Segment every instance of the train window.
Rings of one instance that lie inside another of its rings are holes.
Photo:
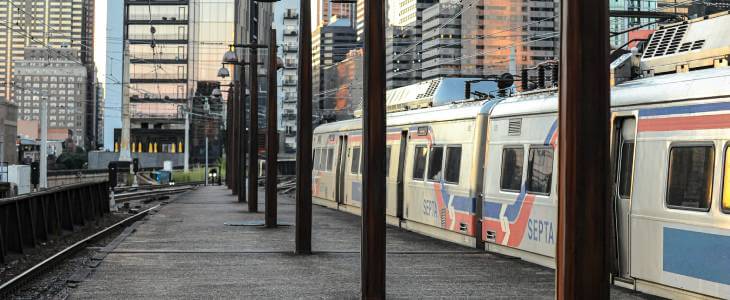
[[[415,146],[415,153],[414,157],[415,161],[414,165],[412,179],[424,180],[424,175],[426,164],[427,150],[425,146]]]
[[[722,192],[722,211],[726,213],[730,214],[730,147],[725,148],[725,179],[723,183]]]
[[[462,150],[460,146],[448,146],[446,154],[446,167],[445,182],[457,184],[459,183],[460,167],[461,158]]]
[[[328,148],[327,151],[327,158],[326,167],[326,171],[332,171],[333,166],[334,152],[334,148]]]
[[[709,211],[712,185],[713,160],[714,150],[713,146],[682,146],[671,148],[669,162],[669,173],[667,194],[666,198],[667,206],[673,208],[694,210]]]
[[[352,160],[351,169],[351,173],[354,174],[359,174],[360,160],[361,162],[360,157],[361,151],[360,147],[354,147],[353,150]]]
[[[321,153],[320,149],[316,148],[314,150],[314,154],[312,164],[313,169],[315,170],[319,170],[319,162],[321,158]]]
[[[511,191],[520,191],[523,173],[524,151],[522,147],[517,148],[513,147],[503,149],[502,160],[501,181],[500,186],[502,190]]]
[[[389,177],[390,177],[390,169],[391,151],[392,146],[388,146],[386,147],[385,160],[385,170],[386,178]]]
[[[431,150],[429,161],[429,165],[428,178],[429,181],[435,181],[440,182],[443,177],[443,153],[444,149],[440,146],[433,146]]]
[[[621,147],[619,167],[618,190],[620,197],[625,199],[630,198],[631,194],[631,190],[633,169],[634,145],[634,141],[625,141]]]
[[[531,147],[529,151],[526,186],[527,192],[537,194],[549,195],[551,191],[552,176],[553,170],[554,151],[552,147]]]

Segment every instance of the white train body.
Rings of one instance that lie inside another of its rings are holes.
[[[611,251],[615,257],[615,282],[649,293],[672,298],[693,297],[730,298],[730,116],[730,68],[718,68],[635,80],[612,89],[612,170],[607,170],[614,179],[614,193],[606,196],[608,209],[613,208],[615,241]],[[553,267],[557,240],[558,102],[555,90],[478,103],[463,103],[389,114],[387,144],[387,219],[389,224],[442,239],[519,257],[540,264]],[[318,126],[314,133],[313,195],[315,203],[356,214],[360,213],[362,138],[361,118]]]

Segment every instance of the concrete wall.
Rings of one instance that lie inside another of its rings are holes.
[[[139,158],[141,168],[162,168],[164,161],[169,160],[173,162],[173,167],[183,167],[184,159],[184,153],[157,153],[132,153],[132,158]],[[93,151],[88,153],[88,169],[107,169],[110,161],[117,161],[119,157],[119,153],[113,152],[97,151]]]
[[[100,174],[83,174],[71,175],[49,176],[48,179],[48,187],[54,187],[73,184],[108,181],[108,173],[102,173]]]

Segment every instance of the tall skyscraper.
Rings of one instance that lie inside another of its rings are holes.
[[[275,15],[275,26],[277,30],[277,42],[280,46],[278,50],[278,55],[283,59],[284,65],[283,69],[279,74],[279,82],[280,90],[278,94],[280,103],[280,130],[283,131],[284,139],[284,149],[281,150],[287,152],[292,152],[296,149],[297,107],[298,64],[299,46],[299,4],[298,0],[284,0],[276,4]]]
[[[327,114],[325,108],[331,106],[325,102],[332,101],[331,95],[332,91],[326,91],[325,88],[323,72],[324,68],[339,62],[345,59],[349,51],[360,47],[357,41],[356,31],[352,25],[351,19],[344,19],[334,18],[330,24],[316,28],[312,35],[312,63],[314,114],[321,118]]]
[[[125,0],[125,30],[124,35],[130,64],[122,67],[129,69],[129,77],[122,80],[130,94],[131,143],[146,145],[153,143],[159,143],[161,152],[181,152],[180,145],[185,142],[185,112],[189,99],[188,83],[189,75],[189,0],[167,1],[157,0],[153,1]],[[115,136],[115,142],[120,142],[121,130]]]
[[[68,0],[64,1],[44,0],[9,0],[0,2],[0,19],[5,25],[0,30],[0,97],[4,97],[10,101],[16,101],[12,92],[15,81],[13,77],[14,71],[14,62],[24,59],[25,49],[34,47],[59,48],[66,47],[76,50],[73,57],[68,57],[70,61],[86,68],[86,76],[89,80],[85,82],[85,94],[89,96],[95,87],[93,83],[94,73],[93,56],[94,0]],[[95,138],[93,118],[85,123],[85,142],[92,143]],[[93,109],[94,101],[85,98],[85,109]]]

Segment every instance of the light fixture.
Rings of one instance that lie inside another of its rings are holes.
[[[222,62],[225,64],[235,64],[239,62],[238,56],[237,55],[234,51],[230,50],[224,54],[224,56]]]
[[[230,73],[228,69],[224,66],[222,66],[218,71],[218,72],[217,76],[221,78],[225,78],[230,76]]]
[[[222,94],[221,90],[219,89],[221,88],[216,88],[212,90],[211,95],[211,96],[216,97],[220,97]]]

